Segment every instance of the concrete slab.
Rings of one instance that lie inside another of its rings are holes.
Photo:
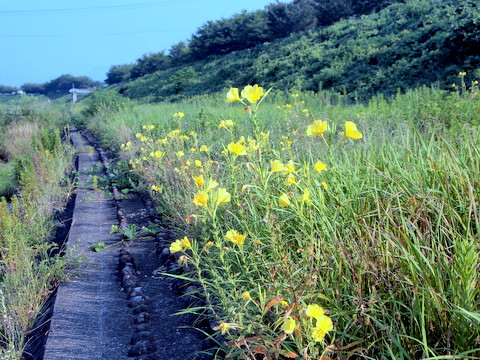
[[[77,193],[72,225],[66,248],[72,252],[70,256],[80,256],[83,260],[79,269],[75,269],[75,273],[81,273],[59,286],[44,356],[44,360],[117,360],[128,359],[128,344],[132,332],[131,327],[133,316],[127,309],[125,295],[121,290],[116,270],[118,264],[119,236],[109,234],[111,226],[118,223],[116,216],[116,209],[111,197],[84,185]],[[95,175],[92,171],[93,165],[97,170],[102,168],[97,152],[90,147],[78,132],[72,131],[73,144],[80,150],[78,162],[79,180],[86,185],[90,176]],[[107,249],[99,253],[88,250],[90,246],[101,241],[105,242]]]

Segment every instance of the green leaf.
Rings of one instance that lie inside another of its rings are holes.
[[[106,247],[104,242],[99,242],[90,246],[89,249],[94,252],[100,252],[104,250],[105,250]]]

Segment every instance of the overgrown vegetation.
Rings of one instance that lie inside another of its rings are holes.
[[[458,68],[468,73],[464,79],[469,87],[480,68],[480,57],[476,51],[480,46],[480,37],[477,24],[480,18],[480,9],[475,1],[456,1],[410,0],[404,3],[395,3],[376,13],[346,20],[342,20],[330,26],[294,34],[287,38],[269,43],[263,43],[255,47],[221,56],[213,55],[206,59],[184,64],[173,62],[174,67],[163,68],[153,74],[145,75],[131,82],[123,83],[119,91],[131,98],[159,101],[167,99],[179,99],[198,94],[215,93],[238,83],[250,84],[260,83],[280,89],[290,89],[320,91],[326,88],[344,94],[348,94],[350,98],[365,101],[378,93],[393,95],[398,91],[425,85],[437,84],[442,88],[450,88],[454,82],[458,84]],[[240,26],[235,34],[246,37],[250,32]]]
[[[2,141],[2,151],[8,161],[8,174],[0,171],[0,184],[4,182],[12,185],[19,190],[20,196],[12,196],[9,204],[3,196],[0,200],[0,358],[7,360],[17,360],[21,359],[26,336],[34,324],[37,315],[61,273],[62,263],[58,257],[50,257],[52,246],[49,241],[55,226],[54,215],[63,208],[70,189],[70,182],[66,176],[72,165],[73,152],[71,148],[61,142],[60,134],[61,110],[34,102],[30,99],[25,98],[22,103],[12,107],[1,109],[2,137],[9,141]]]
[[[395,0],[328,0],[295,0],[290,2],[273,2],[264,9],[251,12],[244,11],[229,18],[213,21],[209,21],[198,29],[187,42],[180,42],[172,46],[168,53],[164,51],[144,55],[134,64],[112,66],[107,75],[106,83],[110,85],[136,78],[183,64],[188,64],[196,61],[203,60],[212,55],[225,55],[235,51],[251,48],[264,43],[287,37],[291,34],[302,32],[325,26],[330,25],[341,19],[367,14],[381,9],[395,2]]]
[[[178,104],[136,105],[125,111],[99,114],[88,121],[88,127],[103,139],[105,144],[120,151],[132,174],[140,179],[139,190],[148,191],[158,202],[160,212],[176,226],[179,239],[171,243],[170,252],[180,252],[179,265],[185,268],[185,277],[198,285],[197,295],[205,304],[185,311],[215,317],[218,323],[216,330],[225,337],[217,356],[248,359],[261,354],[267,359],[300,358],[310,359],[381,358],[409,359],[472,358],[480,356],[479,283],[480,250],[478,246],[480,219],[478,215],[480,162],[479,143],[480,105],[477,90],[448,92],[429,88],[411,90],[387,100],[381,96],[373,97],[367,104],[341,105],[344,97],[324,91],[319,94],[293,93],[287,97],[271,92],[265,100],[261,89],[249,87],[240,94],[233,88],[229,93],[229,101],[243,100],[244,105],[226,104],[223,96],[196,97]]]

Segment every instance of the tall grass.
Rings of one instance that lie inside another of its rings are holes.
[[[159,201],[161,209],[176,224],[179,238],[170,248],[171,252],[184,251],[180,261],[190,279],[199,285],[198,296],[205,300],[205,307],[189,310],[214,315],[225,338],[223,351],[232,357],[253,359],[259,353],[268,358],[302,357],[306,359],[355,357],[375,359],[464,358],[480,356],[479,259],[478,239],[480,220],[478,213],[480,161],[479,100],[475,97],[421,88],[388,100],[378,96],[369,103],[346,106],[330,101],[327,94],[294,94],[287,98],[272,94],[259,107],[256,101],[246,111],[217,97],[196,98],[179,104],[137,105],[118,113],[99,114],[88,125],[110,146],[121,150],[122,157],[130,163],[132,173],[141,179],[140,187]],[[319,136],[309,136],[306,129],[319,119],[327,121],[329,128]],[[345,121],[354,121],[364,136],[360,139],[346,138]],[[324,311],[313,314],[315,306],[321,306]]]
[[[55,226],[54,214],[62,209],[68,196],[70,186],[66,175],[72,164],[73,151],[70,147],[62,144],[59,129],[53,124],[46,129],[47,120],[42,121],[43,125],[33,119],[17,119],[9,124],[6,133],[11,141],[3,147],[8,150],[10,164],[14,169],[14,176],[19,187],[21,196],[12,198],[9,204],[4,198],[0,199],[0,358],[14,360],[21,359],[26,337],[32,327],[41,308],[61,273],[62,263],[59,259],[49,257],[52,246],[49,241]],[[38,108],[35,112],[36,116],[47,116],[36,112],[50,110]]]

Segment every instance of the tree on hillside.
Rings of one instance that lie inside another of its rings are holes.
[[[125,65],[117,65],[111,66],[109,70],[106,75],[108,77],[105,81],[106,84],[111,85],[123,82],[128,80],[131,76],[131,71],[134,66],[133,64],[127,64]]]
[[[101,82],[95,81],[90,78],[86,76],[73,76],[69,74],[65,74],[67,75],[62,75],[57,78],[50,81],[44,85],[46,93],[67,92],[74,86],[77,88],[93,88],[101,85]]]
[[[172,46],[169,51],[168,54],[171,59],[171,62],[172,66],[175,66],[183,64],[189,61],[190,59],[190,51],[189,47],[185,42],[181,41],[180,42]]]
[[[267,15],[267,22],[270,34],[273,39],[288,37],[292,33],[309,30],[317,26],[316,10],[313,4],[310,0],[297,0],[292,3],[288,3],[278,2],[268,5],[266,9]]]
[[[223,55],[234,51],[246,49],[270,40],[266,15],[265,11],[246,12],[245,11],[240,14],[236,14],[232,18],[215,21],[210,21],[197,30],[190,40],[189,45],[193,60],[199,60],[211,55]]]
[[[9,93],[17,92],[19,89],[17,87],[5,85],[0,85],[0,93],[11,94]]]
[[[45,94],[46,92],[45,88],[45,84],[30,83],[26,83],[22,85],[21,88],[25,93],[32,94]]]
[[[138,59],[136,63],[131,69],[130,79],[135,79],[145,75],[153,73],[160,70],[164,70],[168,68],[171,64],[170,57],[166,55],[164,51],[155,53],[145,54],[140,58]]]

